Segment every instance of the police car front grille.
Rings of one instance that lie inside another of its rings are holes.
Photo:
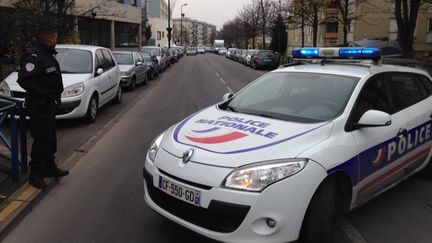
[[[233,232],[240,226],[250,209],[250,206],[227,203],[215,200],[211,201],[208,209],[192,205],[170,196],[153,186],[153,176],[144,169],[143,173],[147,186],[147,190],[151,198],[158,206],[172,214],[186,221],[209,230],[225,233]]]

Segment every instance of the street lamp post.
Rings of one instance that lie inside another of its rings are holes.
[[[170,0],[168,0],[168,26],[167,30],[168,34],[167,33],[168,41],[168,48],[170,48],[171,37],[171,33],[172,29],[170,25],[171,11],[171,9]]]
[[[182,11],[182,7],[185,6],[189,5],[186,3],[184,4],[182,4],[181,7],[181,25],[180,29],[181,27],[180,40],[181,46],[183,46],[183,33],[182,28],[183,30],[183,23],[182,25],[184,15]]]

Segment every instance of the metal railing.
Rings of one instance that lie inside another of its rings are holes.
[[[27,160],[27,145],[26,122],[26,118],[23,103],[25,102],[2,95],[0,95],[0,127],[3,127],[4,122],[9,119],[10,123],[10,139],[5,136],[1,130],[0,133],[0,140],[10,152],[10,156],[7,155],[0,152],[0,156],[11,161],[10,171],[2,171],[11,175],[13,181],[19,181],[20,170],[25,173],[28,169]]]

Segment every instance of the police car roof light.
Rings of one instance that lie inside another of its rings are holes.
[[[292,50],[292,54],[294,58],[319,58],[319,48],[296,48]]]
[[[354,59],[363,60],[367,59],[372,60],[377,60],[381,59],[382,55],[381,50],[374,48],[352,47],[346,48],[294,48],[292,51],[293,58],[300,59]]]

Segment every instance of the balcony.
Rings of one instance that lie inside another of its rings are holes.
[[[337,39],[338,37],[338,33],[336,32],[337,33],[327,32],[326,33],[325,32],[323,36],[325,40],[326,39]]]

